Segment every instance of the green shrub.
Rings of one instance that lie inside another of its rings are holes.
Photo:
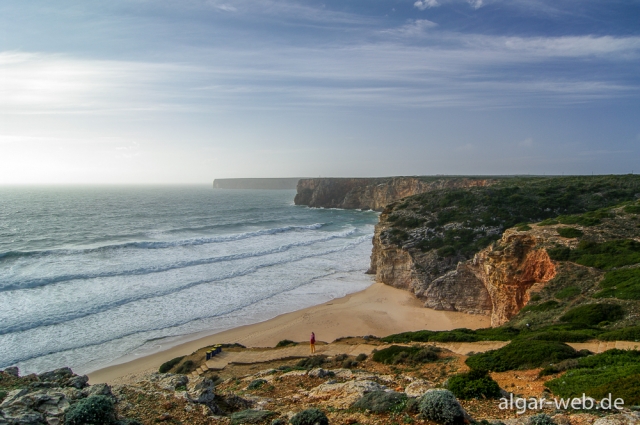
[[[358,362],[361,362],[367,359],[368,356],[366,354],[362,353],[358,355],[355,360]]]
[[[640,268],[634,268],[632,269],[623,269],[611,271],[606,273],[604,278],[600,283],[600,287],[604,288],[603,290],[595,294],[594,297],[598,298],[609,297],[614,297],[619,299],[640,300]]]
[[[536,224],[539,226],[546,226],[559,224],[559,222],[557,220],[553,219],[546,219]]]
[[[178,374],[188,374],[195,370],[197,366],[196,365],[192,360],[188,360],[180,364],[176,370],[177,375]]]
[[[521,309],[522,312],[532,311],[533,312],[538,312],[549,311],[555,309],[556,309],[562,305],[558,302],[554,300],[550,300],[543,303],[536,305],[528,305]]]
[[[380,391],[373,391],[366,394],[352,406],[358,409],[367,410],[376,413],[380,413],[390,411],[398,412],[403,409],[407,401],[407,397],[404,393]]]
[[[180,362],[185,356],[181,356],[170,360],[162,364],[159,368],[159,372],[161,373],[165,373],[169,372],[172,368]]]
[[[465,423],[465,413],[452,391],[441,389],[435,390],[428,390],[421,398],[418,405],[418,409],[423,416],[428,419],[446,425],[457,425]]]
[[[627,327],[629,328],[618,329],[603,333],[598,335],[598,339],[605,341],[614,341],[618,340],[623,341],[640,341],[640,326]]]
[[[373,354],[373,360],[380,363],[387,364],[398,364],[402,363],[409,364],[423,363],[432,362],[438,360],[438,354],[442,350],[436,347],[417,347],[419,346],[409,347],[392,345],[390,347],[380,350]]]
[[[487,371],[479,370],[471,370],[470,372],[455,375],[448,379],[447,387],[457,398],[462,399],[499,398],[501,394],[499,385],[488,375]]]
[[[293,346],[297,345],[297,343],[293,341],[286,339],[279,341],[276,346],[276,348],[289,346]]]
[[[562,299],[570,299],[580,294],[581,293],[581,289],[579,287],[575,286],[568,286],[555,293],[555,298]]]
[[[357,367],[358,363],[358,362],[351,359],[345,359],[342,364],[342,368],[348,369]]]
[[[65,425],[83,425],[88,423],[94,425],[109,425],[115,423],[115,413],[114,404],[110,397],[102,395],[94,395],[78,401],[69,407],[65,414]]]
[[[293,425],[328,425],[329,421],[326,415],[320,410],[316,408],[311,408],[302,411],[293,416],[289,422]]]
[[[579,359],[567,359],[556,364],[550,365],[546,367],[538,373],[540,377],[545,376],[551,375],[572,369],[577,368],[579,364]]]
[[[569,227],[565,228],[559,228],[558,227],[557,232],[561,237],[568,238],[576,238],[582,236],[583,236],[584,233],[580,230],[575,228]]]
[[[499,349],[473,355],[466,360],[466,364],[472,369],[494,371],[500,372],[517,369],[529,369],[538,367],[570,358],[578,357],[578,353],[571,347],[561,342],[549,341],[525,340],[520,339],[513,341],[504,347]]]
[[[640,214],[640,205],[629,205],[624,207],[624,211],[628,213],[635,214]]]
[[[267,381],[263,379],[258,379],[251,381],[251,383],[247,386],[247,390],[253,390],[258,389],[268,382]]]
[[[1,390],[0,391],[0,403],[5,399],[8,393],[7,391]]]
[[[407,332],[390,335],[380,339],[384,342],[391,343],[426,342],[465,342],[488,341],[504,341],[511,340],[519,334],[519,330],[512,327],[505,326],[497,328],[488,328],[473,330],[462,328],[456,329],[449,331],[430,331],[426,330],[413,332]]]
[[[247,409],[231,414],[231,425],[254,424],[264,422],[274,415],[276,413],[271,411],[265,410],[257,410]]]
[[[440,257],[447,257],[452,256],[456,254],[456,250],[454,247],[450,246],[446,246],[437,250],[437,255]]]
[[[556,425],[556,424],[552,419],[551,417],[544,413],[540,413],[530,417],[529,422],[530,425]]]
[[[589,304],[576,307],[570,310],[562,316],[560,318],[561,321],[590,326],[594,326],[602,322],[615,322],[625,317],[625,312],[621,306],[616,304],[603,304]]]
[[[585,394],[596,399],[601,398],[611,393],[617,398],[623,398],[627,405],[640,403],[640,399],[636,390],[638,375],[640,375],[640,353],[636,350],[623,350],[613,349],[600,354],[590,356],[579,359],[576,367],[559,377],[545,383],[555,394],[564,397],[576,397]]]
[[[640,242],[629,239],[622,239],[599,243],[584,240],[579,243],[577,248],[573,249],[562,247],[547,250],[552,260],[561,261],[571,261],[589,267],[593,267],[606,270],[625,266],[635,264],[640,262]]]
[[[308,369],[313,369],[321,366],[326,360],[326,356],[324,355],[317,355],[319,356],[314,356],[300,360],[297,364],[298,367],[300,367]]]
[[[516,226],[516,229],[519,231],[527,231],[532,229],[528,224],[524,224],[522,225]]]

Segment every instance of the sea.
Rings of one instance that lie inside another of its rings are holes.
[[[365,273],[369,265],[372,235],[379,214],[369,211],[312,208],[294,205],[295,190],[224,190],[205,186],[77,187],[0,187],[0,368],[17,365],[23,374],[41,372],[69,365],[76,373],[86,373],[126,359],[150,354],[200,336],[266,320],[281,314],[312,306],[365,289],[374,282]]]

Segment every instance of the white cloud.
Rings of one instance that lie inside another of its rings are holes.
[[[381,31],[384,34],[390,34],[394,36],[409,37],[418,37],[424,35],[427,30],[436,27],[438,24],[429,20],[423,19],[417,19],[413,20],[398,28]]]
[[[479,9],[480,8],[484,5],[483,0],[467,0],[470,5],[475,9]]]
[[[438,0],[418,0],[414,3],[414,7],[418,8],[420,10],[425,10],[428,8],[436,7],[440,6]]]

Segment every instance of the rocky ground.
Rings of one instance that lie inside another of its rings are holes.
[[[387,365],[373,361],[371,357],[338,355],[331,357],[316,356],[308,359],[281,360],[257,364],[229,365],[220,371],[208,371],[203,376],[151,373],[128,382],[110,386],[103,384],[88,386],[86,377],[76,375],[66,368],[38,375],[20,376],[14,367],[0,373],[0,424],[77,424],[86,422],[70,422],[71,412],[85,400],[98,396],[108,399],[112,409],[104,422],[96,421],[87,423],[131,424],[192,424],[287,423],[298,412],[314,406],[325,413],[331,424],[435,424],[420,415],[417,401],[429,390],[444,386],[451,375],[467,371],[466,356],[442,350],[437,360],[428,363]],[[509,391],[519,397],[550,397],[543,384],[550,377],[538,378],[538,369],[496,373],[491,375],[507,395]],[[497,399],[459,400],[470,417],[479,422],[514,424],[533,424],[528,414],[520,416],[513,410],[500,410]],[[586,413],[545,410],[556,424],[612,425],[640,423],[640,414],[627,410],[607,416]],[[365,395],[377,391],[400,394],[404,401],[387,411],[377,412],[356,405]]]

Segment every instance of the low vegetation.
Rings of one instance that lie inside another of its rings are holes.
[[[606,322],[610,323],[615,322],[623,318],[625,315],[624,309],[618,304],[609,304],[604,303],[600,304],[588,304],[579,306],[572,309],[559,318],[562,321],[580,325],[593,326]]]
[[[435,422],[446,425],[460,425],[466,423],[464,411],[457,400],[454,394],[448,390],[440,389],[438,390],[430,390],[423,395],[419,402],[418,407],[419,411],[424,417]]]
[[[500,372],[519,369],[530,369],[539,367],[554,363],[567,359],[579,357],[581,354],[568,345],[561,342],[536,340],[515,340],[505,346],[499,349],[473,355],[466,360],[466,364],[472,369],[479,370]]]
[[[628,406],[640,404],[640,390],[637,384],[640,374],[640,352],[636,350],[621,350],[613,349],[600,354],[584,357],[575,362],[567,373],[546,383],[553,393],[562,397],[575,397],[584,394],[599,400],[611,393],[617,398],[622,398]]]
[[[407,398],[406,394],[392,391],[373,391],[366,394],[352,406],[355,408],[376,413],[389,412],[399,412],[403,410],[407,402]]]
[[[410,347],[393,345],[374,353],[372,357],[374,361],[385,364],[417,364],[431,362],[438,360],[441,349],[432,346],[422,347],[416,346]]]
[[[172,368],[185,358],[185,356],[181,356],[170,360],[162,364],[159,368],[159,372],[161,373],[165,373],[169,372]]]
[[[320,410],[316,408],[311,408],[302,411],[293,416],[290,421],[291,425],[329,425],[329,421],[325,413]]]
[[[112,399],[103,395],[95,395],[80,400],[73,404],[68,410],[65,415],[65,425],[83,425],[88,423],[95,425],[111,425],[116,423],[115,409]]]
[[[489,376],[486,370],[472,370],[469,372],[455,375],[449,378],[447,382],[447,387],[458,399],[470,399],[499,398],[501,394],[500,388],[496,381]]]

